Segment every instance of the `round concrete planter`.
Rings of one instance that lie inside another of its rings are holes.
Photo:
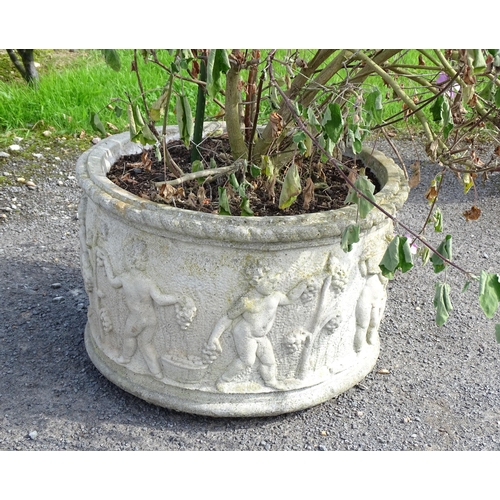
[[[378,329],[386,298],[386,282],[377,266],[393,233],[392,223],[375,209],[361,223],[361,239],[348,254],[342,251],[339,238],[343,229],[356,220],[356,207],[308,215],[281,217],[225,217],[178,209],[141,199],[117,187],[106,178],[107,171],[120,156],[141,150],[139,145],[130,143],[128,132],[106,139],[82,155],[77,164],[77,174],[83,194],[79,210],[82,272],[90,302],[85,337],[87,351],[95,366],[110,380],[128,392],[155,404],[180,411],[215,416],[256,416],[275,415],[311,407],[344,392],[364,378],[374,367],[379,353]],[[376,175],[383,189],[375,196],[384,209],[394,214],[405,201],[409,190],[399,167],[379,152],[364,151],[360,156]],[[174,127],[168,133],[176,139]]]

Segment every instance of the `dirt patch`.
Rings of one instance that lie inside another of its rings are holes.
[[[265,216],[294,215],[324,211],[343,207],[348,193],[348,186],[333,164],[321,161],[319,155],[310,159],[296,160],[302,183],[302,192],[288,209],[279,209],[279,198],[282,187],[280,181],[264,175],[253,176],[249,167],[246,174],[237,173],[231,178],[224,176],[215,178],[211,181],[190,180],[175,188],[155,185],[164,181],[166,173],[168,181],[176,178],[165,168],[164,161],[158,161],[152,149],[144,153],[121,157],[108,174],[109,179],[122,188],[142,198],[186,209],[217,214],[225,200],[219,199],[220,189],[225,188],[230,215],[248,215]],[[202,160],[203,168],[217,168],[233,164],[228,141],[226,137],[208,139],[203,143]],[[175,161],[185,173],[190,172],[191,166],[190,152],[181,141],[174,141],[168,144],[168,150]],[[356,164],[352,159],[344,157],[342,163],[350,168],[361,169],[362,163]],[[311,188],[314,184],[314,195]]]

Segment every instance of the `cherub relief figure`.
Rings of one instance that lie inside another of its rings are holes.
[[[241,379],[249,373],[258,359],[259,363],[259,372],[266,386],[278,389],[283,388],[277,378],[277,367],[273,347],[268,335],[273,327],[279,306],[294,304],[300,299],[304,301],[310,300],[315,292],[314,284],[303,281],[286,294],[276,289],[276,282],[279,275],[273,275],[265,268],[250,266],[246,271],[249,281],[250,288],[230,309],[216,324],[206,345],[203,350],[203,357],[206,363],[212,363],[222,351],[220,340],[221,335],[227,330],[231,330],[234,339],[237,355],[219,379],[219,383],[228,382]]]
[[[357,302],[355,314],[356,320],[356,331],[353,345],[355,353],[359,353],[365,346],[373,344],[377,334],[385,307],[387,295],[386,294],[386,287],[388,280],[381,274],[379,266],[382,257],[379,252],[374,253],[368,239],[360,261],[359,267],[361,275],[366,279],[364,287]]]
[[[123,288],[125,302],[129,311],[125,325],[122,352],[117,361],[122,364],[126,364],[130,362],[138,347],[144,358],[148,368],[152,375],[159,379],[163,377],[159,361],[159,357],[153,342],[155,333],[157,329],[157,319],[154,307],[154,302],[161,306],[166,306],[180,303],[182,308],[185,304],[178,296],[163,294],[152,280],[145,273],[147,264],[146,245],[143,241],[137,240],[132,243],[129,253],[129,260],[126,268],[119,276],[115,274],[108,258],[102,249],[97,250],[98,264],[104,266],[107,277],[111,285],[115,288]]]

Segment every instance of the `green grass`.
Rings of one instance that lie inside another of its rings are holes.
[[[136,74],[130,70],[133,55],[131,50],[119,50],[123,68],[117,73],[106,65],[99,50],[80,50],[73,54],[66,53],[61,63],[61,51],[36,51],[36,60],[41,60],[40,75],[40,83],[37,89],[31,88],[12,71],[13,67],[6,54],[0,54],[0,131],[25,130],[37,129],[41,130],[52,129],[59,134],[79,134],[83,129],[88,133],[92,132],[89,117],[91,112],[98,112],[102,122],[112,134],[115,130],[105,122],[111,123],[120,131],[126,130],[128,125],[126,112],[119,118],[107,106],[117,98],[125,99],[127,93],[134,99],[139,95]],[[145,65],[141,58],[139,62],[144,88],[156,90],[147,95],[149,104],[157,99],[166,80],[166,73],[152,63]],[[390,116],[401,110],[401,102],[386,104],[384,117]],[[196,85],[185,83],[184,88],[192,103],[194,114],[194,104],[196,93]],[[405,57],[405,63],[416,63],[418,56],[415,51],[410,51]],[[206,116],[214,115],[220,110],[216,104],[210,103]],[[174,124],[175,120],[172,111],[169,115],[169,122]],[[268,115],[269,109],[263,108],[262,116]],[[285,51],[279,51],[278,58],[285,56]],[[387,87],[380,87],[385,95],[387,91]],[[167,57],[166,52],[161,52],[163,58]],[[381,85],[372,79],[371,83]],[[125,108],[125,102],[120,107]]]

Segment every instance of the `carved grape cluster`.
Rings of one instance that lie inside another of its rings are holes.
[[[302,329],[297,329],[288,335],[284,343],[288,354],[293,354],[302,350],[304,344],[310,334],[310,333]]]
[[[302,292],[301,299],[304,304],[305,304],[311,301],[316,295],[319,289],[319,285],[317,281],[316,280],[312,280],[307,283],[307,286],[303,293]]]
[[[186,330],[191,324],[196,314],[197,310],[196,306],[193,300],[189,297],[183,295],[175,305],[175,311],[177,323],[178,323],[182,330]]]
[[[111,319],[109,315],[109,313],[106,308],[101,308],[100,311],[100,317],[102,326],[105,333],[106,334],[110,334],[112,330],[112,324]]]

